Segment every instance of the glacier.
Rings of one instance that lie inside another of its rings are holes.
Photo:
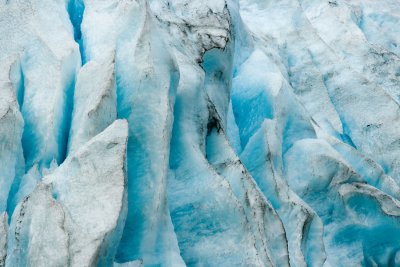
[[[398,0],[199,0],[2,0],[0,6],[0,267],[81,266],[119,267],[144,266],[327,266],[400,266],[400,5]]]

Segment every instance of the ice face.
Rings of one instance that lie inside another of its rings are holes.
[[[125,167],[126,148],[128,131],[127,122],[123,120],[117,120],[110,126],[87,142],[79,149],[68,157],[53,173],[44,177],[31,194],[23,199],[18,205],[11,220],[9,241],[6,266],[92,266],[96,265],[105,266],[112,265],[125,222],[127,209],[126,178]],[[92,203],[83,205],[81,203]]]
[[[163,0],[101,1],[97,0],[29,1],[8,0],[0,3],[0,234],[0,267],[31,266],[400,266],[400,124],[400,46],[398,34],[400,11],[397,1],[309,0],[294,1],[226,0]]]
[[[12,56],[17,58],[18,75],[13,75],[13,84],[18,85],[18,97],[20,108],[24,121],[24,129],[22,139],[26,169],[30,169],[37,162],[40,169],[48,167],[54,158],[60,163],[65,159],[69,131],[76,71],[80,65],[79,51],[72,35],[72,29],[64,3],[60,1],[48,4],[44,1],[34,1],[22,3],[16,0],[1,4],[0,14],[4,19],[2,34],[6,38],[1,38],[2,56],[2,61],[6,58]],[[2,72],[7,73],[7,68]]]
[[[7,254],[7,247],[8,227],[8,217],[6,212],[2,212],[4,213],[0,214],[0,266],[5,266],[5,262]]]
[[[2,73],[0,77],[1,90],[0,91],[0,212],[6,211],[8,200],[13,197],[14,190],[13,185],[14,181],[17,181],[23,174],[23,157],[21,141],[24,124],[21,114],[19,110],[19,105],[16,97],[17,93],[15,92],[10,79],[7,74],[12,73],[13,67],[15,67],[15,58],[11,57],[6,59],[5,58],[1,65]]]
[[[115,71],[114,58],[110,58],[103,62],[90,61],[81,68],[77,76],[76,87],[74,97],[74,109],[72,114],[72,118],[68,148],[68,153],[72,153],[93,137],[102,131],[112,123],[117,118],[116,101]]]

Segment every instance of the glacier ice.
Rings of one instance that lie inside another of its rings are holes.
[[[1,85],[0,96],[0,212],[6,211],[8,200],[12,195],[10,191],[15,180],[23,174],[23,152],[21,144],[22,133],[24,126],[24,122],[21,115],[15,93],[10,79],[7,74],[10,73],[13,61],[13,57],[3,60],[2,69],[9,70],[1,74],[0,87]]]
[[[76,82],[74,98],[74,102],[75,108],[73,109],[70,133],[68,147],[68,153],[72,153],[93,137],[102,131],[114,121],[117,117],[116,102],[115,73],[114,58],[101,62],[91,61],[84,65],[79,71]]]
[[[20,110],[24,119],[24,129],[22,139],[26,170],[38,162],[40,169],[48,167],[54,158],[60,163],[65,157],[67,143],[69,131],[69,125],[72,108],[72,101],[76,72],[80,65],[79,49],[72,36],[72,29],[64,3],[60,1],[46,4],[46,1],[31,1],[24,3],[17,1],[7,1],[2,4],[0,11],[2,19],[2,36],[0,40],[2,49],[2,58],[14,57],[17,63],[20,75],[13,75],[13,84],[18,85],[20,104]],[[9,72],[5,67],[4,72]]]
[[[5,0],[0,3],[0,267],[29,266],[361,266],[400,266],[400,37],[400,6],[397,0],[328,0],[202,0],[56,0]]]
[[[91,139],[74,153],[69,156],[54,172],[44,177],[42,181],[37,184],[33,192],[23,199],[14,211],[10,226],[7,259],[6,265],[15,266],[108,266],[112,265],[117,249],[116,245],[121,237],[126,218],[127,204],[125,164],[128,129],[126,120],[117,120],[105,130]]]
[[[5,266],[5,262],[7,253],[7,247],[8,227],[8,217],[6,212],[4,212],[0,214],[0,266]]]

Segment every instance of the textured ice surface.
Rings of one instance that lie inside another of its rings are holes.
[[[44,177],[31,194],[23,199],[15,210],[11,222],[6,266],[91,266],[96,265],[111,266],[117,249],[116,244],[120,240],[126,217],[127,205],[125,166],[127,135],[127,121],[119,120],[97,135],[72,154],[51,174]]]
[[[256,0],[56,0],[5,0],[0,2],[0,267],[49,266],[323,266],[400,266],[400,6],[397,0],[272,0],[268,1]]]
[[[1,215],[0,213],[0,266],[5,266],[5,262],[7,253],[7,247],[8,227],[8,217],[6,213],[4,211]]]
[[[19,108],[15,92],[13,90],[12,84],[8,75],[10,72],[13,61],[5,59],[1,65],[2,69],[7,71],[2,72],[0,75],[0,84],[1,88],[0,93],[0,212],[4,212],[7,208],[8,199],[12,197],[12,193],[11,190],[14,180],[18,180],[23,173],[23,158],[21,140],[24,124]]]

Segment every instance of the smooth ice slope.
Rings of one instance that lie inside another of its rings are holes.
[[[400,6],[397,0],[278,0],[108,0],[8,0],[0,2],[0,267],[47,266],[280,266],[400,266]]]

